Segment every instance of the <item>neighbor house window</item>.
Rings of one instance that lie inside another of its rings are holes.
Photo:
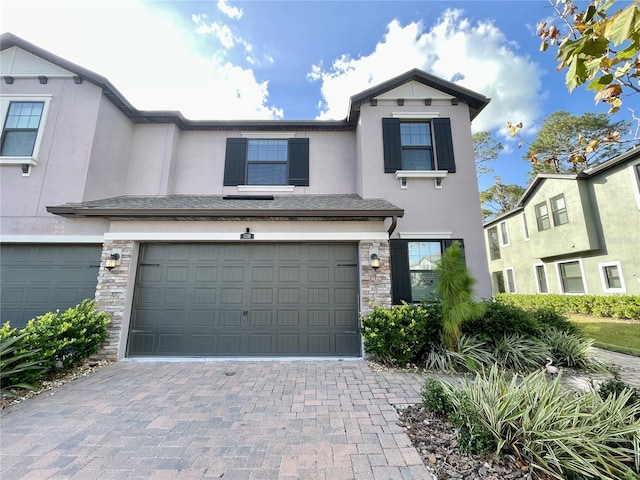
[[[568,223],[568,218],[565,200],[563,195],[559,195],[554,197],[550,200],[554,226],[557,226]]]
[[[583,279],[582,267],[580,261],[574,260],[575,261],[557,262],[560,281],[560,285],[562,293],[572,293],[577,294],[586,293],[586,291]]]
[[[309,138],[266,139],[228,138],[227,142],[224,175],[224,186],[253,185],[284,185],[309,186]]]
[[[0,143],[0,155],[2,163],[7,163],[11,158],[15,159],[13,163],[36,163],[39,151],[39,146],[41,142],[44,122],[48,108],[50,97],[25,96],[0,97],[0,108],[2,127]]]
[[[442,253],[455,241],[459,242],[464,249],[464,245],[461,239],[455,240],[451,239],[441,240],[422,239],[418,240],[392,239],[390,243],[392,298],[393,304],[399,304],[404,301],[409,303],[432,299],[439,281],[439,275],[436,268],[442,257]]]
[[[422,171],[437,170],[453,173],[456,171],[453,148],[450,118],[439,118],[407,121],[399,118],[382,118],[383,138],[384,169],[385,173],[393,173],[404,170]]]
[[[599,263],[598,266],[600,272],[600,276],[604,293],[625,293],[626,290],[620,262],[609,262],[607,263]]]
[[[535,211],[538,231],[542,231],[550,228],[550,222],[548,208],[546,202],[542,202],[534,206]]]
[[[499,272],[493,272],[493,274],[492,274],[494,286],[498,293],[505,293],[506,291],[505,286],[504,275],[502,271],[497,271]]]
[[[549,293],[546,271],[545,266],[542,264],[536,265],[534,267],[535,272],[537,289],[538,293]]]
[[[501,246],[508,246],[510,243],[509,235],[508,226],[506,221],[504,221],[499,223],[500,229],[500,242]]]
[[[500,251],[498,232],[497,227],[493,227],[489,228],[487,232],[489,245],[490,256],[491,260],[496,260],[501,258]]]
[[[506,287],[506,291],[509,293],[516,293],[516,289],[515,276],[514,270],[511,266],[510,268],[505,269]]]

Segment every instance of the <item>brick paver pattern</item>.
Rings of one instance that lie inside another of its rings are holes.
[[[418,403],[425,376],[408,373],[372,372],[365,361],[209,361],[205,362],[118,362],[105,367],[96,373],[1,411],[1,479],[210,479],[319,479],[323,480],[362,479],[408,480],[432,478],[398,421],[395,405]]]

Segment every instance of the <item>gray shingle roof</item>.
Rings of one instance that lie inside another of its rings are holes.
[[[291,195],[273,196],[257,195],[227,196],[189,195],[147,196],[122,196],[79,203],[68,203],[63,205],[46,207],[50,213],[68,217],[78,217],[95,216],[113,218],[180,218],[191,219],[204,218],[211,219],[215,218],[252,217],[311,217],[334,218],[383,218],[403,215],[405,211],[383,199],[364,199],[354,194],[346,195]]]

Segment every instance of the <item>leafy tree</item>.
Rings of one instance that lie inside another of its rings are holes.
[[[449,350],[454,350],[460,335],[460,326],[463,321],[477,318],[483,314],[484,310],[483,304],[474,302],[473,298],[474,286],[476,282],[466,267],[463,250],[459,242],[455,241],[443,254],[438,269],[440,280],[436,287],[441,299],[444,341]]]
[[[607,114],[586,113],[580,116],[574,116],[565,111],[558,111],[543,119],[543,124],[535,139],[529,145],[524,159],[530,161],[532,165],[531,176],[541,173],[565,173],[572,172],[576,173],[603,162],[624,151],[627,147],[626,142],[620,140],[620,132],[628,129],[630,123],[625,121],[612,122]],[[519,131],[523,124],[514,125],[508,124],[511,134],[520,136]],[[521,136],[520,147],[525,142]]]
[[[526,189],[518,185],[512,184],[505,185],[501,181],[501,176],[495,176],[496,183],[492,186],[480,193],[480,200],[483,207],[482,212],[484,220],[500,213],[508,211],[515,207],[518,201]]]
[[[483,132],[478,132],[473,135],[473,144],[476,169],[479,176],[493,171],[493,169],[487,165],[490,161],[495,160],[503,149],[503,145],[492,137],[491,133],[487,131],[481,131]]]
[[[607,103],[610,107],[609,113],[616,113],[622,104],[622,97],[640,92],[640,0],[635,0],[623,5],[620,10],[612,11],[616,0],[592,0],[584,10],[578,7],[573,0],[549,0],[556,13],[555,22],[542,21],[538,26],[538,34],[542,39],[541,50],[545,51],[552,45],[557,45],[558,70],[567,69],[565,83],[570,92],[589,81],[587,89],[595,91],[595,101]]]

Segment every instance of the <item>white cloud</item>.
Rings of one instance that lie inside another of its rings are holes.
[[[141,0],[130,0],[113,3],[107,0],[39,2],[27,0],[4,0],[2,8],[1,30],[13,33],[62,57],[106,77],[136,108],[144,110],[178,110],[191,119],[264,119],[281,118],[284,111],[268,104],[268,83],[256,79],[252,70],[230,63],[228,47],[238,41],[244,50],[250,50],[250,45],[234,36],[221,25],[208,27],[203,23],[198,28],[211,28],[221,43],[221,47],[213,53],[202,35],[198,35],[192,19],[163,7],[163,3],[145,2]]]
[[[237,7],[232,7],[226,4],[226,0],[218,0],[217,6],[219,10],[230,18],[235,19],[240,19],[243,15],[243,11]]]
[[[349,96],[414,68],[419,68],[491,98],[491,103],[474,121],[474,131],[502,129],[507,121],[521,122],[530,126],[539,115],[541,91],[540,67],[527,57],[518,54],[516,46],[490,21],[477,22],[474,26],[459,10],[447,10],[427,32],[420,21],[403,25],[396,19],[389,24],[387,32],[371,53],[354,59],[344,55],[334,61],[328,69],[321,64],[313,65],[307,78],[322,81],[321,89],[323,100],[319,119],[334,119],[345,118]]]

